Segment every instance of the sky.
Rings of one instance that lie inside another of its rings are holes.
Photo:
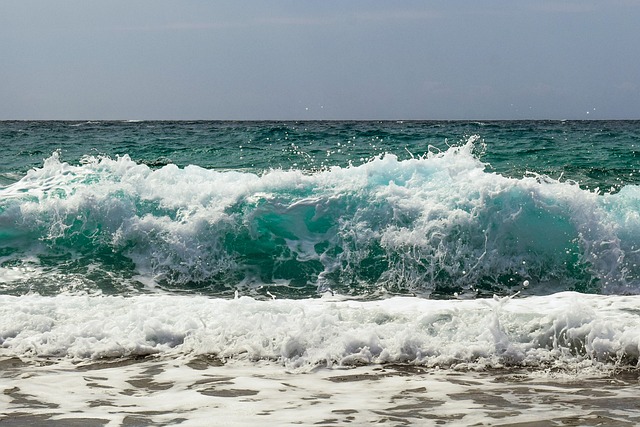
[[[521,119],[640,119],[640,0],[577,1],[551,0],[451,0],[447,1],[379,0],[189,0],[175,1],[153,0],[5,0],[0,3],[0,120],[25,119],[145,119],[278,120]]]

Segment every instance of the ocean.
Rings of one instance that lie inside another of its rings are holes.
[[[319,425],[387,423],[394,425],[633,425],[640,423],[640,370],[640,121],[249,121],[3,121],[0,125],[0,425],[94,426],[173,425]]]

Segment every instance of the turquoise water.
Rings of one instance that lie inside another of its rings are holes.
[[[3,275],[0,292],[13,295],[29,293],[96,292],[125,295],[159,291],[230,297],[237,291],[260,298],[310,298],[327,292],[376,299],[400,294],[437,298],[471,298],[515,293],[542,295],[566,290],[607,294],[636,294],[640,289],[640,121],[532,121],[454,122],[1,122],[0,141],[5,152],[0,163],[0,261]]]

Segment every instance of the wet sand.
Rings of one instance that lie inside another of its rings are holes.
[[[640,389],[637,372],[630,371],[599,377],[580,372],[532,371],[517,369],[469,372],[402,365],[366,366],[346,368],[320,368],[305,372],[288,370],[272,362],[243,362],[224,363],[212,358],[171,359],[141,358],[75,365],[67,361],[23,362],[17,359],[1,360],[0,426],[166,426],[245,425],[252,423],[275,425],[333,425],[382,423],[396,425],[495,425],[525,426],[568,425],[592,426],[599,425],[633,426],[640,424],[640,406],[637,399]]]

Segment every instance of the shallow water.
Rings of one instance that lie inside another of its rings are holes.
[[[582,372],[531,371],[522,369],[477,372],[417,367],[410,365],[375,365],[334,369],[321,368],[305,373],[288,370],[272,362],[246,363],[233,362],[225,363],[207,358],[183,359],[150,358],[142,360],[126,360],[78,365],[69,364],[41,365],[7,360],[3,362],[3,414],[0,419],[3,425],[123,425],[179,425],[183,426],[268,424],[273,425],[331,425],[385,423],[396,425],[636,425],[640,420],[637,398],[640,388],[637,372],[623,372],[592,378]]]

